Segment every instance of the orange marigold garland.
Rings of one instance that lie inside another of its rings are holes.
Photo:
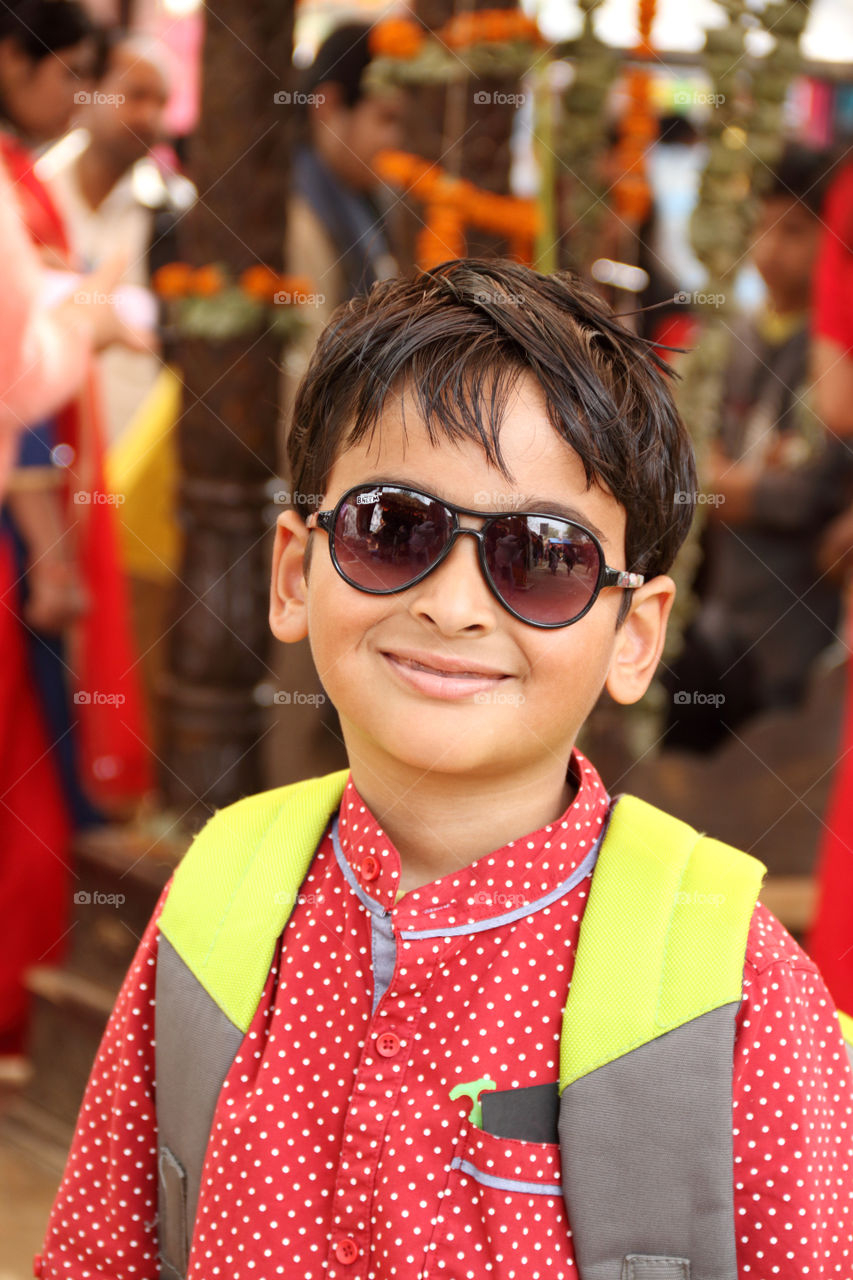
[[[263,264],[248,267],[235,282],[221,264],[208,264],[195,269],[185,262],[173,262],[160,267],[151,279],[154,290],[169,306],[169,319],[176,332],[184,336],[201,337],[213,341],[224,341],[263,327],[269,328],[282,337],[292,336],[302,327],[297,312],[300,306],[323,303],[324,297],[315,292],[311,281],[304,277],[283,274]]]
[[[425,206],[424,227],[416,242],[417,266],[426,269],[450,258],[464,256],[466,250],[465,231],[467,227],[474,227],[507,239],[511,256],[530,265],[533,259],[533,242],[539,228],[540,215],[535,201],[497,194],[477,187],[472,183],[449,175],[437,165],[410,153],[385,151],[375,158],[374,167],[379,177],[419,199]]]
[[[459,210],[452,201],[436,201],[425,209],[425,225],[416,237],[415,252],[417,266],[425,271],[450,259],[464,257],[466,253],[465,227]]]
[[[435,34],[445,44],[456,49],[468,47],[479,43],[490,44],[521,42],[536,44],[544,43],[536,22],[525,14],[516,9],[482,10],[454,15]]]
[[[388,57],[404,59],[411,59],[421,51],[426,35],[424,28],[418,23],[410,19],[400,18],[389,18],[375,24],[370,31],[369,46],[372,57]]]
[[[643,222],[651,208],[652,196],[646,173],[645,154],[657,135],[657,127],[651,101],[651,76],[647,67],[635,67],[628,72],[626,79],[628,108],[622,122],[617,152],[620,174],[613,191],[614,205],[619,215],[626,221],[636,226]],[[651,31],[656,9],[656,0],[639,0],[638,11],[639,40],[636,52],[644,57],[652,54]]]
[[[518,76],[529,68],[537,50],[546,44],[534,20],[517,10],[489,9],[455,15],[433,32],[410,18],[391,18],[378,22],[371,30],[369,44],[373,59],[367,74],[374,84],[442,83],[466,74],[477,76]],[[462,64],[456,53],[464,49],[465,59]]]

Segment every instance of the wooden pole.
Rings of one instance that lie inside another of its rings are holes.
[[[185,383],[184,405],[177,433],[182,473],[178,511],[186,542],[168,632],[167,674],[162,688],[164,720],[160,775],[165,801],[194,828],[215,808],[263,787],[259,745],[268,727],[268,712],[255,701],[254,686],[271,672],[268,665],[269,485],[277,471],[278,390],[281,341],[272,332],[257,331],[222,343],[198,338],[179,340],[177,358]],[[220,264],[231,277],[259,262],[281,270],[287,185],[287,163],[294,109],[287,100],[291,82],[293,0],[213,0],[207,5],[200,124],[190,152],[190,172],[199,189],[199,202],[181,225],[182,256],[193,265]]]

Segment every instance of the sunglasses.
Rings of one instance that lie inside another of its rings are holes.
[[[348,584],[363,592],[380,595],[402,592],[425,578],[447,557],[457,536],[470,535],[477,540],[481,571],[491,592],[515,618],[534,626],[547,628],[568,626],[587,614],[603,587],[637,588],[644,583],[643,575],[607,567],[601,544],[592,532],[576,522],[545,513],[486,513],[453,505],[430,494],[398,484],[380,483],[360,485],[347,491],[332,510],[311,514],[305,523],[310,530],[321,528],[328,533],[331,559],[337,572]],[[462,528],[458,516],[479,516],[483,522],[479,529]]]

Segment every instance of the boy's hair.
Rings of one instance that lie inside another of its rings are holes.
[[[834,171],[832,159],[828,151],[817,151],[797,144],[789,143],[785,147],[776,163],[768,170],[760,170],[758,176],[758,194],[761,199],[785,199],[799,202],[815,217],[820,217],[825,198],[829,179]]]
[[[334,462],[344,450],[377,430],[386,396],[404,390],[411,395],[433,442],[474,440],[507,481],[513,480],[501,454],[499,432],[509,393],[519,377],[528,373],[540,386],[552,425],[582,460],[588,485],[599,481],[627,512],[626,551],[628,569],[651,576],[668,571],[691,524],[697,482],[691,441],[675,407],[664,373],[670,372],[646,342],[627,331],[594,293],[567,271],[545,276],[511,261],[461,259],[413,276],[381,281],[368,293],[339,306],[319,341],[297,393],[288,444],[293,505],[304,514],[318,510]]]

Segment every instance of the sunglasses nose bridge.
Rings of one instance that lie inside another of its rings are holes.
[[[473,535],[478,544],[478,551],[481,564],[484,558],[484,549],[483,530],[461,526],[457,519],[453,527],[449,532],[446,542],[434,564],[434,568],[446,560],[450,554],[458,538],[462,535],[468,534]]]

